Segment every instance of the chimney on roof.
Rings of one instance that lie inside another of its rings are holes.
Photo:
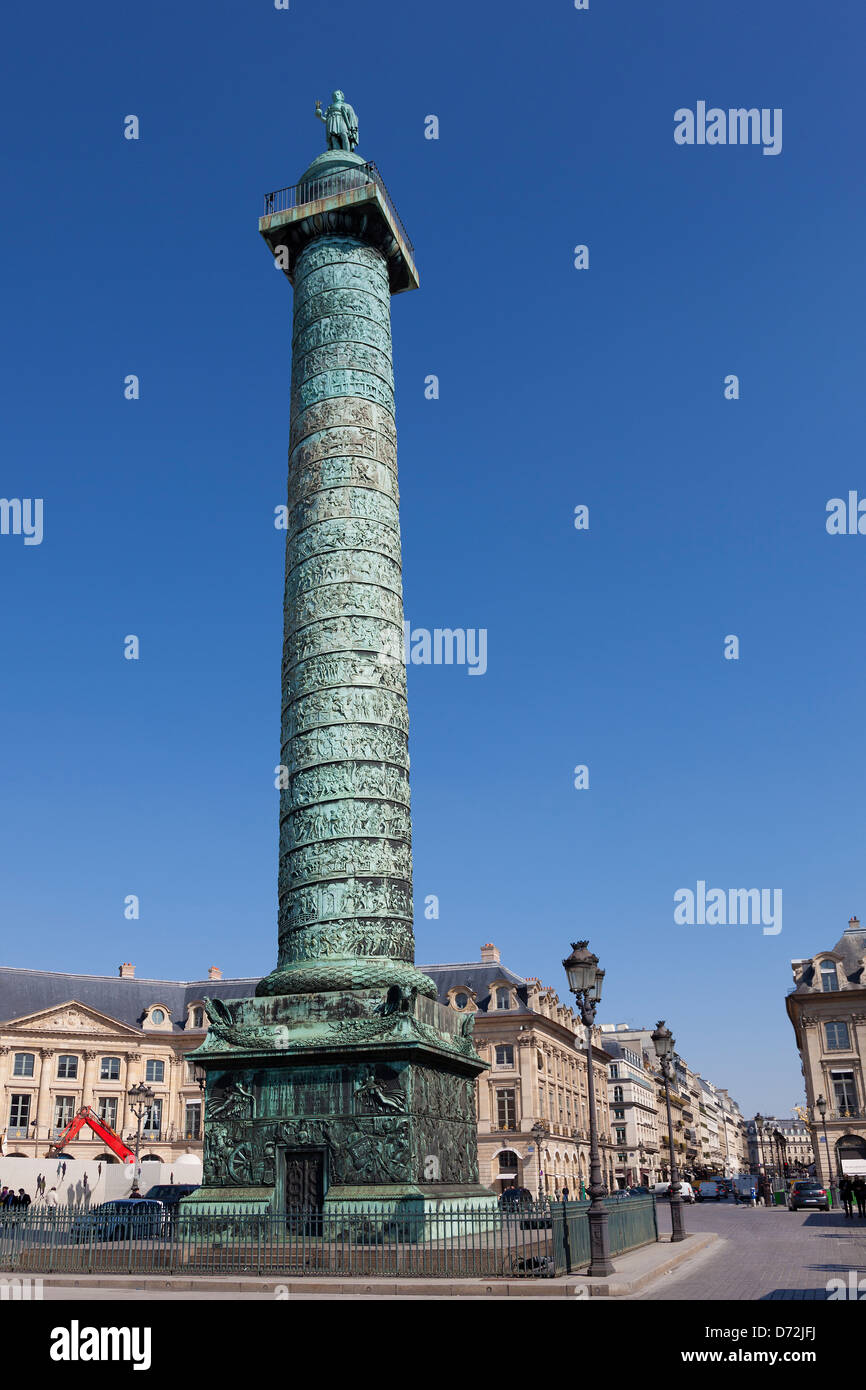
[[[860,931],[860,919],[853,915],[849,920],[848,927],[850,931]]]
[[[498,963],[500,960],[500,953],[497,947],[492,943],[485,943],[481,948],[481,959],[482,963]]]
[[[135,974],[135,968],[133,964],[128,962],[120,965],[119,968],[119,978],[134,978]]]
[[[222,969],[216,966],[210,966],[208,972],[208,979],[212,981],[217,981],[222,980],[223,974]]]

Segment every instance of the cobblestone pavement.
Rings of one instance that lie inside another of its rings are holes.
[[[843,1280],[848,1298],[849,1273],[864,1281],[861,1296],[866,1296],[866,1219],[846,1219],[841,1212],[790,1212],[783,1208],[755,1208],[735,1206],[731,1201],[687,1206],[685,1213],[686,1231],[715,1231],[721,1238],[720,1242],[695,1258],[686,1269],[661,1278],[636,1297],[646,1300],[828,1300],[830,1280]],[[670,1221],[666,1204],[659,1203],[659,1232],[670,1231]]]

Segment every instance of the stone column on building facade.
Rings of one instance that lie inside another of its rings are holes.
[[[122,1115],[122,1121],[119,1126],[119,1132],[127,1143],[129,1134],[135,1134],[137,1127],[137,1118],[131,1110],[128,1091],[141,1080],[139,1063],[142,1059],[142,1053],[134,1051],[126,1053],[125,1060],[125,1085],[119,1109]]]
[[[51,1089],[55,1052],[53,1048],[39,1048],[40,1063],[39,1084],[36,1112],[36,1138],[38,1146],[42,1139],[49,1139],[49,1129],[53,1123],[53,1118],[51,1114]]]
[[[167,1141],[173,1144],[182,1138],[184,1129],[183,1100],[182,1093],[184,1060],[182,1055],[173,1054],[169,1060],[168,1081],[169,1090],[166,1099],[167,1112],[163,1120],[163,1128]]]
[[[10,1073],[10,1055],[11,1049],[3,1044],[0,1048],[0,1097],[2,1097],[3,1110],[0,1116],[0,1131],[5,1130],[10,1121],[12,1087],[7,1087],[7,1080],[11,1080]]]
[[[82,1095],[82,1106],[92,1106],[94,1102],[94,1089],[96,1082],[96,1063],[100,1054],[92,1050],[85,1050],[84,1055],[84,1065]]]

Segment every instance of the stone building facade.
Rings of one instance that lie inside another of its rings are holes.
[[[777,1175],[781,1164],[782,1176],[791,1179],[808,1176],[814,1169],[814,1154],[811,1134],[807,1123],[801,1117],[780,1118],[772,1116],[762,1116],[763,1126],[760,1137],[755,1116],[747,1122],[747,1137],[751,1172],[758,1173],[771,1170]],[[781,1137],[777,1142],[776,1133]]]
[[[695,1179],[712,1174],[734,1175],[749,1171],[746,1123],[739,1107],[726,1090],[708,1081],[690,1068],[681,1055],[674,1055],[674,1076],[670,1089],[674,1149],[680,1176]],[[642,1167],[649,1180],[666,1181],[669,1177],[669,1137],[664,1083],[652,1040],[652,1028],[631,1028],[628,1024],[603,1024],[602,1037],[605,1048],[610,1051],[614,1043],[641,1056],[644,1071],[653,1081],[658,1143],[656,1162]]]
[[[155,1105],[142,1130],[140,1154],[169,1163],[202,1152],[202,1098],[199,1068],[185,1057],[204,1040],[208,1025],[204,1004],[205,996],[233,999],[252,992],[250,980],[223,980],[219,969],[211,966],[207,980],[188,982],[136,979],[132,964],[120,965],[117,978],[0,967],[0,1122],[7,1156],[43,1157],[82,1106],[90,1106],[134,1150],[138,1120],[130,1108],[128,1091],[142,1081],[155,1093]],[[112,1163],[118,1160],[86,1126],[68,1149],[75,1157]]]
[[[605,1050],[613,1059],[609,1064],[607,1085],[612,1134],[615,1147],[615,1176],[617,1186],[624,1188],[634,1185],[651,1185],[656,1181],[659,1167],[659,1132],[655,1079],[645,1062],[642,1051],[617,1040],[611,1025],[602,1027],[602,1037]]]
[[[474,1037],[477,1050],[490,1067],[476,1082],[480,1181],[497,1193],[512,1185],[550,1196],[566,1187],[577,1195],[589,1179],[589,1137],[585,1029],[571,1008],[561,1002],[555,990],[534,978],[523,978],[504,965],[494,944],[481,947],[481,961],[452,964],[426,964],[419,967],[436,981],[439,1001],[456,1011],[475,1013]],[[600,1147],[604,1180],[611,1191],[617,1186],[607,1082],[608,1057],[599,1030],[595,1029],[593,1050],[595,1089],[599,1115]],[[540,1148],[532,1128],[540,1122],[548,1134]]]
[[[845,1173],[866,1173],[866,990],[866,934],[858,918],[852,917],[845,932],[831,949],[791,962],[795,985],[786,998],[786,1010],[793,1026],[804,1078],[809,1128],[818,1177],[825,1183],[834,1182]],[[823,1121],[818,1104],[821,1098],[827,1106]]]

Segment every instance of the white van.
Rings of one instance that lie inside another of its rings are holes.
[[[690,1183],[684,1180],[680,1180],[680,1194],[681,1198],[684,1202],[695,1203],[695,1194]],[[653,1192],[656,1198],[668,1198],[670,1194],[670,1182],[659,1182],[654,1185]]]

